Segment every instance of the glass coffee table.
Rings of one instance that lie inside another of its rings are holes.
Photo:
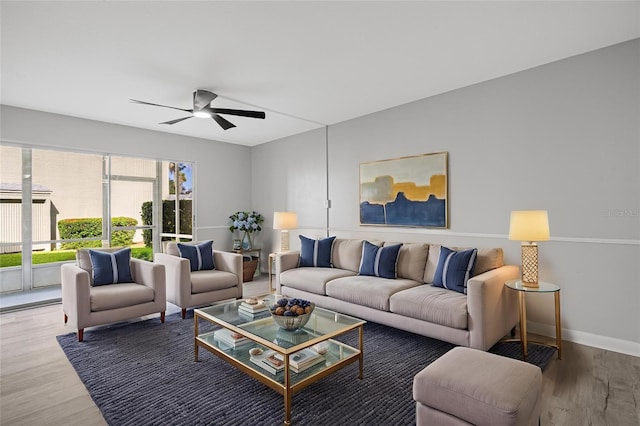
[[[284,425],[291,425],[291,407],[292,395],[319,380],[348,365],[357,361],[359,365],[358,379],[363,378],[363,326],[366,321],[318,307],[314,309],[308,322],[303,328],[292,331],[283,330],[274,321],[268,311],[250,317],[237,309],[243,300],[239,300],[194,310],[194,360],[198,361],[199,347],[204,348],[279,393],[284,396]],[[280,361],[279,370],[275,372],[256,363],[251,360],[249,349],[257,348],[268,354],[275,352],[274,356]],[[296,360],[309,353],[320,353],[323,358],[318,363],[301,370],[296,368]],[[357,329],[359,346],[355,348],[334,339],[336,337]],[[272,305],[282,296],[270,295],[263,298],[267,306]],[[200,332],[202,322],[215,324],[214,331]],[[232,334],[241,344],[232,345],[224,334]]]

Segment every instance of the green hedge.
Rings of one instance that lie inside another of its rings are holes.
[[[162,206],[163,209],[162,216],[163,223],[162,228],[163,233],[176,233],[175,218],[175,200],[162,200]],[[180,234],[192,234],[192,200],[180,200]],[[142,204],[141,211],[142,225],[152,225],[152,201],[147,201]],[[152,244],[152,229],[145,229],[143,232],[143,239],[146,246],[151,248]]]
[[[77,219],[66,219],[58,221],[58,228],[61,239],[74,239],[83,238],[102,237],[102,218],[79,218]],[[112,232],[111,247],[132,246],[135,230],[120,230]],[[94,248],[103,246],[100,240],[92,241],[70,242],[61,244],[61,249]],[[139,223],[136,219],[128,217],[114,217],[112,220],[112,227],[119,226],[135,226]]]
[[[32,257],[33,264],[44,264],[65,261],[71,261],[76,259],[76,252],[72,250],[67,251],[43,251],[33,252]],[[0,254],[0,268],[7,267],[20,266],[22,263],[22,253],[10,253],[8,254]],[[131,247],[131,257],[149,261],[153,261],[153,253],[151,248],[143,247]]]

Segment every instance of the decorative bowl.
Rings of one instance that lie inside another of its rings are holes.
[[[304,314],[292,316],[278,315],[274,313],[277,305],[270,308],[271,315],[275,323],[281,328],[285,330],[295,330],[304,327],[309,320],[313,311],[315,308],[315,304],[311,302],[309,305],[310,311]]]
[[[262,348],[254,347],[250,349],[249,352],[251,356],[258,356],[262,354],[263,352]]]

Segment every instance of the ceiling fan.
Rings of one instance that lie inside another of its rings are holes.
[[[193,92],[193,109],[187,109],[151,103],[133,99],[130,100],[131,102],[146,105],[156,106],[174,109],[191,113],[191,115],[186,117],[176,119],[160,123],[170,125],[195,117],[204,118],[211,118],[219,124],[222,129],[227,130],[236,126],[221,116],[221,114],[240,116],[254,118],[265,119],[265,113],[261,111],[239,110],[235,109],[217,108],[211,107],[211,102],[219,95],[205,90],[197,90]]]

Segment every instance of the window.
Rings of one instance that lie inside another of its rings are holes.
[[[0,293],[28,290],[60,284],[60,264],[75,260],[75,251],[80,247],[130,246],[134,257],[151,260],[154,252],[161,251],[161,234],[168,239],[190,240],[193,221],[191,203],[193,191],[193,164],[118,156],[18,147],[0,144]],[[164,216],[165,205],[173,220],[166,220],[174,225],[160,229],[159,222]],[[180,214],[176,215],[175,208],[178,204]]]
[[[22,164],[22,149],[9,146],[0,146],[0,268],[8,271],[0,276],[0,292],[11,292],[21,290],[22,272]]]
[[[181,162],[163,162],[162,167],[163,173],[162,186],[163,204],[162,215],[163,221],[162,240],[189,241],[192,239],[193,215],[193,164]]]

